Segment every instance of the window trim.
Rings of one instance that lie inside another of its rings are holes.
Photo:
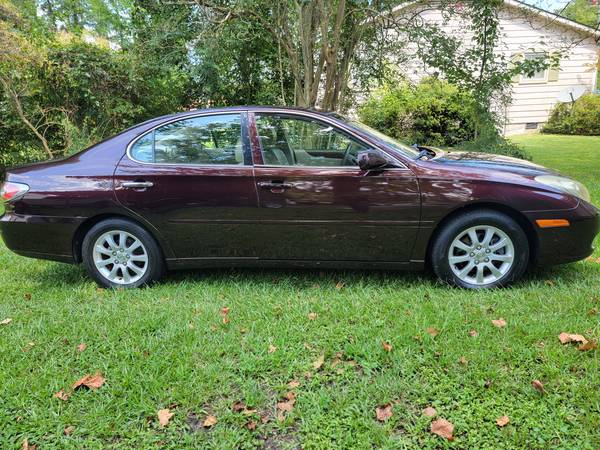
[[[156,166],[175,166],[179,167],[226,168],[236,169],[253,167],[253,163],[251,153],[249,158],[250,164],[246,164],[247,153],[252,151],[248,148],[247,129],[248,125],[247,116],[248,111],[244,111],[226,112],[217,112],[213,111],[176,117],[156,125],[137,136],[128,143],[126,150],[126,155],[128,159],[136,163],[140,164]],[[157,129],[163,126],[179,121],[209,116],[222,116],[225,115],[236,115],[240,116],[241,122],[241,128],[242,150],[244,156],[244,160],[243,164],[207,164],[185,163],[146,162],[138,160],[131,155],[131,149],[138,141],[149,134],[153,134],[152,145],[153,153],[155,144],[154,134]]]
[[[294,165],[274,165],[264,164],[264,159],[262,156],[262,144],[258,135],[257,116],[261,115],[279,116],[312,120],[326,124],[332,127],[337,131],[349,137],[369,149],[376,149],[382,152],[395,163],[399,166],[386,169],[384,171],[393,170],[411,171],[405,164],[387,151],[363,139],[355,133],[339,126],[336,122],[329,120],[321,115],[313,114],[303,111],[283,111],[274,109],[272,110],[265,110],[249,111],[254,116],[252,121],[258,140],[259,150],[263,164],[257,164],[253,161],[254,167],[261,168],[278,168],[304,170],[349,170],[362,171],[358,166],[316,166]]]
[[[519,84],[548,84],[549,69],[548,67],[543,70],[543,77],[539,78],[528,78],[525,74],[521,74]],[[532,52],[523,52],[523,60],[527,59],[527,55],[532,55],[543,54],[543,52],[538,52],[534,51]]]

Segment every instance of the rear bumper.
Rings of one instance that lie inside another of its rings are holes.
[[[591,255],[594,249],[593,243],[600,230],[600,210],[589,203],[580,202],[578,206],[572,210],[564,211],[550,211],[526,213],[536,230],[538,238],[536,256],[534,263],[538,265],[550,265],[567,263],[581,260]],[[561,218],[568,219],[571,226],[556,228],[538,228],[534,220],[541,219],[558,219]]]
[[[21,215],[8,211],[0,217],[0,232],[7,247],[13,252],[23,256],[57,261],[69,263],[75,263],[73,255],[73,237],[79,225],[83,222],[84,218]]]

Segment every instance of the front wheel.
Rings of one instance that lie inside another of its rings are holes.
[[[443,227],[433,244],[431,252],[431,261],[434,272],[441,280],[460,287],[474,289],[506,286],[522,276],[527,268],[529,260],[529,244],[526,235],[518,223],[507,215],[491,210],[474,210],[455,217]]]
[[[135,288],[151,282],[159,278],[163,271],[163,261],[161,251],[153,237],[143,228],[132,222],[122,219],[108,219],[93,226],[86,235],[83,242],[82,253],[84,264],[90,276],[96,280],[102,287],[117,288]]]

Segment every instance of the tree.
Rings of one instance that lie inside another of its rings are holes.
[[[324,109],[337,110],[343,103],[348,91],[352,64],[371,53],[361,54],[358,49],[362,43],[373,39],[378,30],[393,27],[393,9],[398,5],[399,1],[383,0],[372,1],[364,0],[286,0],[275,2],[264,0],[232,0],[228,1],[194,0],[199,7],[205,25],[204,34],[219,32],[227,22],[238,20],[252,22],[270,35],[277,48],[285,57],[285,62],[293,80],[293,104],[303,107],[319,106]],[[379,61],[383,58],[386,48],[379,48]]]
[[[597,0],[570,0],[562,10],[557,10],[557,13],[567,18],[589,26],[597,26],[600,20],[600,6]]]
[[[44,60],[44,54],[27,40],[20,28],[23,24],[21,17],[13,5],[4,0],[0,4],[0,86],[19,119],[35,136],[39,141],[47,155],[50,159],[53,155],[44,133],[50,124],[46,119],[46,110],[35,105],[30,108],[27,102],[27,97],[31,96],[39,86],[39,82],[34,71],[40,67]]]

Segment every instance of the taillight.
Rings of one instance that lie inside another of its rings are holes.
[[[9,182],[4,182],[0,187],[0,197],[3,201],[7,202],[18,198],[26,194],[29,190],[29,186],[25,184],[21,183]]]

